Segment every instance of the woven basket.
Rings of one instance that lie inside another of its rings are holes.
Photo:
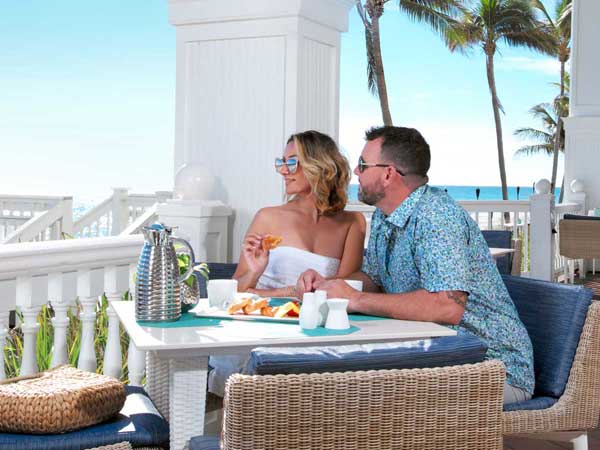
[[[113,416],[121,410],[126,398],[125,388],[121,382],[111,377],[84,371],[65,365],[35,375],[15,378],[0,382],[0,431],[36,434],[58,433],[74,430],[99,423]]]

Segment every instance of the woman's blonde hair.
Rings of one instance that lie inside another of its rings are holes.
[[[311,187],[314,196],[317,209],[321,215],[331,215],[343,210],[346,205],[348,196],[347,191],[350,180],[350,167],[348,161],[340,152],[336,144],[329,136],[314,130],[310,130],[301,133],[293,134],[286,143],[294,142],[301,167]]]

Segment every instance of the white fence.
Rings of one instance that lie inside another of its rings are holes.
[[[69,321],[67,311],[75,306],[77,298],[82,309],[80,316],[82,324],[81,347],[77,366],[83,370],[96,371],[96,355],[94,345],[95,326],[100,297],[104,292],[109,302],[120,300],[125,291],[132,289],[135,267],[143,242],[142,235],[54,241],[0,245],[0,342],[3,349],[7,333],[9,312],[16,309],[21,312],[23,319],[19,325],[23,333],[23,351],[20,375],[28,375],[38,371],[36,356],[36,335],[39,327],[37,320],[43,305],[49,305],[53,308],[54,343],[51,366],[67,363],[67,345],[66,334]],[[108,336],[103,363],[103,373],[116,377],[121,377],[121,353],[118,318],[109,305],[108,312]],[[145,363],[145,355],[139,352],[130,343],[128,358],[130,384],[139,385],[142,379]],[[4,364],[0,364],[0,380],[5,377]]]
[[[0,196],[0,243],[11,243],[56,240],[67,237],[97,237],[136,233],[144,225],[156,218],[156,205],[172,197],[172,191],[158,191],[154,194],[129,194],[127,189],[115,188],[112,195],[93,208],[77,220],[73,221],[73,204],[72,197],[46,197]]]

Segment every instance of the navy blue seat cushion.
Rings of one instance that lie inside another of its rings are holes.
[[[209,270],[209,279],[231,279],[237,268],[237,263],[207,263]],[[200,298],[207,298],[206,281],[200,274],[199,272],[194,272],[194,274],[197,278],[199,283]]]
[[[402,342],[322,347],[276,348],[259,347],[252,351],[245,370],[246,374],[289,374],[335,372],[365,370],[437,367],[480,362],[484,360],[487,348],[485,343],[473,336],[465,335]]]
[[[36,435],[9,433],[0,433],[0,450],[80,450],[127,441],[131,443],[133,447],[169,445],[169,425],[154,407],[144,390],[140,387],[126,386],[127,396],[125,404],[119,415],[108,421],[73,432],[58,434]]]
[[[573,220],[593,220],[597,221],[600,220],[600,216],[593,216],[581,215],[569,214],[565,214],[562,219]]]
[[[520,317],[528,332],[532,342],[534,357],[535,383],[534,397],[548,397],[558,398],[563,394],[568,378],[582,329],[593,294],[591,290],[581,286],[567,285],[518,277],[502,276]]]
[[[191,438],[189,446],[189,450],[220,450],[220,436],[198,436]]]
[[[512,232],[507,230],[482,230],[483,236],[487,243],[488,247],[499,248],[512,248]],[[506,255],[496,258],[496,264],[500,273],[509,275],[511,273],[512,265],[512,255]]]
[[[513,403],[504,406],[502,411],[509,411],[532,410],[537,410],[546,409],[554,405],[557,401],[559,400],[553,397],[539,396],[523,402]]]

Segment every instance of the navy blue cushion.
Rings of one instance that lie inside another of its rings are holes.
[[[209,279],[231,279],[237,268],[237,263],[208,263],[209,273]],[[198,278],[199,286],[200,298],[207,298],[206,281],[202,275],[198,272],[194,272],[194,275]]]
[[[80,450],[127,441],[131,443],[133,447],[146,446],[158,446],[169,443],[169,425],[155,409],[143,388],[127,386],[127,398],[124,406],[120,414],[111,420],[73,432],[60,434],[36,435],[9,433],[0,433],[0,450]]]
[[[535,381],[534,397],[547,396],[557,398],[563,394],[568,378],[582,329],[593,294],[591,290],[581,286],[567,285],[518,277],[502,276],[520,317],[526,328],[532,341],[534,357]]]
[[[499,248],[512,248],[512,232],[505,230],[482,230],[483,236],[487,243],[488,247]],[[505,255],[500,257],[496,258],[496,264],[500,273],[510,275],[512,267],[512,255]]]
[[[562,219],[573,220],[593,220],[597,221],[600,220],[600,216],[591,216],[583,215],[565,214]]]
[[[189,450],[220,450],[220,436],[198,436],[194,437],[190,440]]]
[[[286,374],[339,372],[355,370],[399,369],[408,368],[437,367],[480,362],[484,360],[487,347],[481,340],[469,335],[465,335],[401,342],[323,347],[269,348],[260,347],[253,350],[245,370],[249,374]]]
[[[554,405],[558,401],[555,397],[539,396],[523,402],[513,403],[506,405],[504,405],[503,410],[506,411],[533,410],[537,410],[546,409]]]

